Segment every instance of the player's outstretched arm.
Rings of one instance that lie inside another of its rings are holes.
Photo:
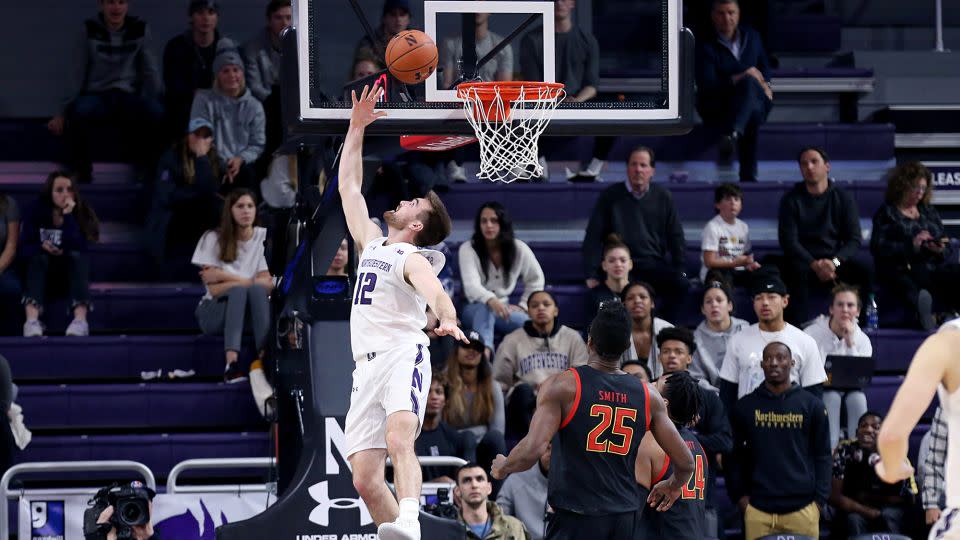
[[[883,422],[877,441],[878,450],[881,460],[875,465],[878,476],[886,482],[894,483],[909,477],[914,471],[907,461],[909,436],[931,401],[951,362],[960,348],[960,330],[943,330],[928,337],[916,352],[904,381],[897,393],[888,413]]]
[[[386,111],[374,111],[377,100],[383,92],[377,84],[371,89],[365,86],[358,100],[355,90],[351,92],[353,107],[349,126],[344,142],[338,172],[339,191],[346,220],[350,233],[361,249],[370,241],[382,235],[382,231],[369,217],[368,209],[362,193],[363,166],[362,159],[363,138],[366,126],[382,116],[386,116]]]
[[[651,430],[658,446],[668,455],[674,468],[673,474],[668,478],[658,483],[652,488],[647,500],[650,506],[661,512],[669,509],[680,495],[682,487],[686,485],[694,471],[694,461],[692,453],[683,440],[669,417],[664,403],[660,395],[654,388],[650,387],[649,392],[651,419]]]
[[[539,388],[536,408],[527,435],[514,447],[509,456],[498,455],[493,462],[491,474],[495,479],[502,479],[511,473],[526,471],[532,467],[546,451],[548,445],[560,427],[563,412],[562,403],[573,402],[576,392],[576,382],[569,370],[553,376],[542,383]]]
[[[430,308],[439,320],[439,325],[433,332],[439,336],[449,335],[462,342],[469,343],[469,341],[457,324],[457,314],[452,301],[443,288],[442,284],[436,276],[430,263],[425,257],[412,255],[406,258],[404,269],[404,275],[407,280],[424,298]]]

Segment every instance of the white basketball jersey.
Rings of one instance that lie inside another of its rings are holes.
[[[404,277],[404,266],[407,258],[415,252],[427,258],[436,274],[442,269],[445,262],[445,256],[438,251],[422,249],[408,243],[392,243],[384,246],[387,237],[382,237],[368,243],[360,256],[350,318],[352,352],[355,358],[376,354],[401,345],[412,344],[429,345],[429,339],[423,330],[426,325],[426,301]]]
[[[947,425],[948,437],[945,475],[946,507],[951,508],[960,508],[960,388],[955,389],[952,394],[948,393],[945,387],[941,384],[938,391],[943,417]],[[956,319],[945,324],[943,328],[952,327],[954,331],[960,331],[960,319]]]

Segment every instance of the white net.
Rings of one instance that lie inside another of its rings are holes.
[[[538,83],[511,87],[509,91],[501,92],[502,88],[496,83],[482,83],[478,85],[464,85],[458,88],[458,95],[463,101],[466,117],[474,129],[480,145],[480,168],[477,178],[508,183],[518,180],[526,180],[543,176],[543,169],[538,158],[538,140],[552,117],[553,112],[565,94],[561,86]]]

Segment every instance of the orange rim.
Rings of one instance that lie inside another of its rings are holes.
[[[505,102],[511,102],[520,97],[521,89],[535,90],[538,97],[542,91],[546,90],[544,98],[553,99],[557,97],[564,87],[563,83],[552,83],[537,81],[494,81],[492,82],[467,82],[457,85],[458,97],[465,98],[469,96],[468,92],[472,89],[483,103],[487,103],[493,99],[497,92]]]

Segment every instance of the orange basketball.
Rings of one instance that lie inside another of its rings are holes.
[[[418,84],[424,82],[436,69],[438,62],[438,50],[433,40],[424,32],[417,30],[407,30],[399,33],[391,39],[386,49],[385,58],[389,70],[394,77],[407,84]]]

